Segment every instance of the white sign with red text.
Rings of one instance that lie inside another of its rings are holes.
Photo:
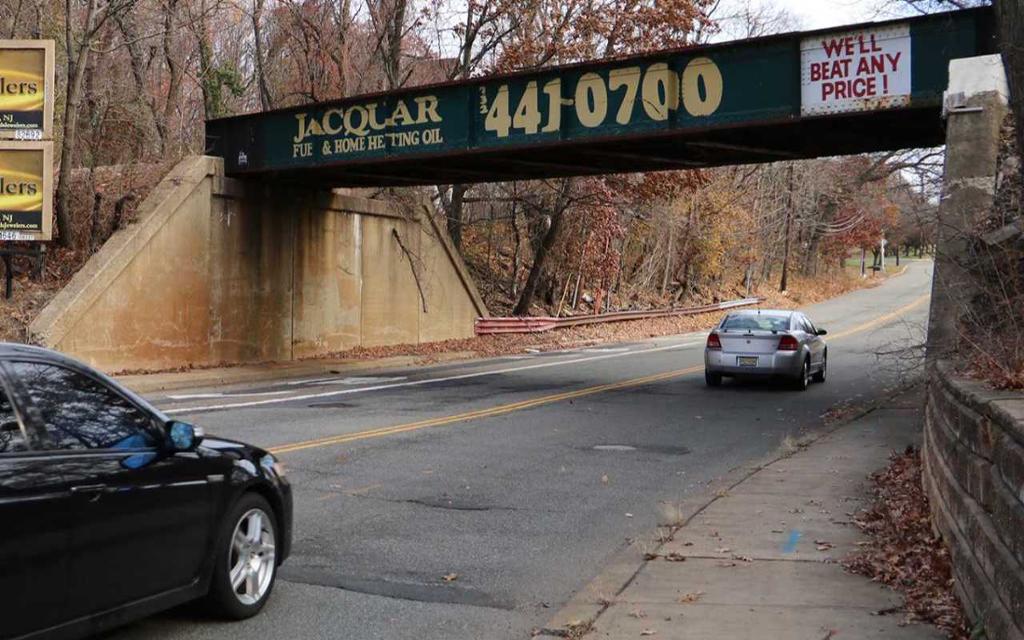
[[[828,34],[805,38],[801,44],[802,115],[815,115],[841,112],[864,111],[909,105],[911,90],[911,38],[908,24],[836,34]]]

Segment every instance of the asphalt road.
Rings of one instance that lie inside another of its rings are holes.
[[[270,603],[258,618],[230,625],[205,619],[186,607],[108,634],[110,639],[337,638],[436,639],[527,638],[633,538],[651,532],[658,523],[659,503],[675,503],[731,469],[776,450],[784,438],[818,427],[829,407],[877,398],[913,365],[914,357],[899,348],[922,341],[931,281],[931,262],[916,262],[900,278],[805,309],[814,322],[830,331],[828,381],[801,393],[773,384],[727,382],[718,390],[705,387],[701,367],[704,333],[634,343],[434,367],[187,391],[152,397],[160,407],[213,433],[272,448],[285,463],[296,492],[296,542]]]

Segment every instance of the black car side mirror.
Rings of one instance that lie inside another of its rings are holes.
[[[816,331],[816,335],[820,336],[827,335],[827,330],[820,328],[819,327]]]
[[[195,449],[199,444],[202,438],[201,432],[191,424],[179,421],[173,420],[167,423],[167,432],[173,451],[190,451]]]

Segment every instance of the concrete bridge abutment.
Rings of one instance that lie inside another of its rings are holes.
[[[937,241],[927,347],[930,362],[951,355],[959,342],[960,323],[968,311],[975,284],[970,274],[970,239],[978,223],[991,209],[995,195],[1001,132],[1008,110],[1008,92],[1002,62],[999,54],[952,60],[949,67],[949,86],[944,99],[944,112],[946,119],[946,146],[942,193],[938,211]]]
[[[971,273],[979,225],[992,210],[996,193],[1002,127],[1008,112],[1008,92],[1001,57],[994,55],[952,61],[944,111],[947,118],[945,167],[927,344],[928,390],[924,409],[923,484],[930,501],[933,525],[949,547],[954,586],[973,626],[983,627],[985,637],[995,640],[1024,638],[1024,548],[1020,532],[1024,517],[1024,400],[1019,392],[998,392],[984,382],[960,377],[948,359],[956,355],[963,329],[979,322],[971,316],[972,303],[983,285]]]
[[[408,205],[269,183],[260,184],[225,178],[221,159],[190,156],[177,165],[140,208],[138,221],[114,235],[30,325],[33,341],[69,353],[107,371],[155,370],[311,358],[361,346],[409,344],[473,336],[475,318],[488,313],[464,266],[424,204]]]

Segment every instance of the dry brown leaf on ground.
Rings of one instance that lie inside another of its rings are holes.
[[[874,503],[854,521],[871,539],[871,544],[862,544],[855,554],[844,560],[843,565],[849,571],[870,577],[901,592],[905,598],[903,609],[910,619],[934,624],[955,640],[968,640],[971,635],[962,607],[952,590],[953,578],[949,552],[943,541],[932,533],[930,504],[922,486],[920,453],[910,446],[905,452],[891,454],[888,468],[872,475]]]

